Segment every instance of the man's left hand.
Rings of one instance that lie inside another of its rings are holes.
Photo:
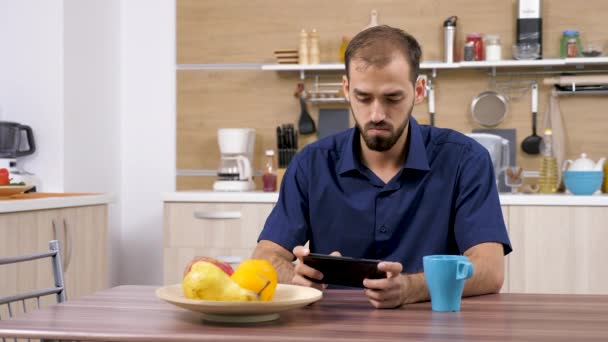
[[[401,273],[403,269],[402,264],[398,262],[390,262],[384,261],[378,264],[378,270],[386,272],[387,277],[382,279],[365,279],[363,283],[366,288],[365,292],[371,304],[377,308],[394,308],[400,306],[404,303],[407,294],[410,290],[410,282],[408,276]]]

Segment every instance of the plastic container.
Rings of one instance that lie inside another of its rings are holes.
[[[276,169],[274,165],[274,150],[266,150],[265,153],[266,159],[266,163],[264,173],[262,178],[263,182],[263,192],[273,192],[277,191],[277,174]]]
[[[474,50],[473,48],[474,54],[474,61],[483,61],[484,59],[484,54],[483,41],[481,35],[477,33],[468,33],[466,36],[466,40],[465,44],[471,42],[473,42]]]
[[[582,49],[579,34],[577,30],[565,30],[562,35],[560,47],[560,56],[563,58],[567,58],[578,57],[582,56]]]
[[[558,184],[558,170],[556,158],[553,156],[552,147],[552,129],[546,129],[544,133],[542,145],[542,156],[540,169],[539,186],[540,186],[539,193],[553,193],[557,192]]]
[[[608,161],[604,163],[604,165],[603,169],[604,175],[603,192],[606,193],[608,193]]]
[[[485,61],[497,61],[502,60],[502,52],[500,36],[496,35],[486,35],[484,40],[485,48]]]
[[[601,188],[602,182],[603,171],[564,171],[563,173],[564,183],[566,187],[572,194],[577,195],[591,195]]]

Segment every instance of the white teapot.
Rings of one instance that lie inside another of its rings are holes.
[[[593,160],[588,158],[586,153],[582,153],[580,158],[573,161],[571,160],[567,160],[564,162],[563,169],[565,171],[602,171],[604,163],[607,158],[600,158],[596,164]]]

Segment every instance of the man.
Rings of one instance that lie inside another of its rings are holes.
[[[253,256],[271,261],[277,270],[280,281],[309,286],[319,286],[304,277],[322,280],[321,273],[302,263],[302,257],[310,252],[340,254],[352,257],[386,260],[377,267],[388,275],[383,279],[365,279],[364,291],[372,305],[378,308],[389,308],[430,299],[422,267],[422,256],[436,254],[465,254],[475,266],[474,276],[466,282],[464,296],[499,292],[504,276],[504,255],[510,252],[511,248],[501,212],[491,160],[486,150],[471,139],[452,130],[419,125],[411,115],[414,104],[423,101],[425,84],[418,76],[421,49],[414,37],[400,30],[386,26],[379,26],[362,31],[350,42],[345,55],[346,75],[343,79],[343,89],[357,126],[306,146],[292,161],[283,179],[278,202],[267,220]],[[300,260],[295,267],[291,264],[295,256]],[[308,241],[311,249],[302,247]]]

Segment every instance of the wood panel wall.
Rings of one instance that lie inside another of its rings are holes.
[[[225,1],[177,0],[177,64],[274,63],[272,51],[281,48],[298,48],[298,30],[315,28],[320,32],[321,62],[337,62],[341,36],[353,36],[368,23],[370,9],[378,9],[380,23],[399,27],[413,34],[422,43],[424,60],[440,60],[442,52],[442,22],[449,15],[458,15],[458,40],[463,42],[466,32],[498,33],[502,40],[503,58],[511,58],[511,51],[516,29],[516,0],[414,0],[406,1],[334,0],[330,1],[240,0]],[[275,126],[285,123],[297,123],[300,110],[293,93],[300,76],[296,73],[249,70],[179,70],[177,76],[177,170],[215,169],[218,165],[217,129],[224,127],[251,127],[256,129],[254,168],[263,168],[263,150],[276,147]],[[543,34],[545,59],[558,57],[561,32],[566,29],[579,29],[583,40],[600,40],[608,45],[608,24],[604,21],[608,9],[608,0],[585,0],[584,4],[567,0],[543,0]],[[595,159],[608,154],[608,97],[582,96],[560,98],[560,104],[567,131],[568,157],[574,158],[583,151]],[[474,95],[493,87],[487,70],[439,70],[436,80],[436,125],[466,132],[478,127],[471,118],[469,108]],[[512,98],[507,119],[496,128],[516,128],[518,145],[531,132],[530,91]],[[177,190],[210,188],[214,178],[177,176]],[[518,148],[517,163],[529,170],[538,170],[540,158],[526,155]],[[495,79],[502,83],[509,81],[542,81],[543,75],[499,76]],[[548,87],[540,87],[539,121],[541,125],[548,102]],[[427,105],[421,104],[414,108],[414,116],[422,123],[428,122]],[[309,109],[316,120],[319,106],[309,104]],[[315,136],[301,137],[303,143],[314,141]],[[329,73],[328,78],[338,81],[340,75]]]

